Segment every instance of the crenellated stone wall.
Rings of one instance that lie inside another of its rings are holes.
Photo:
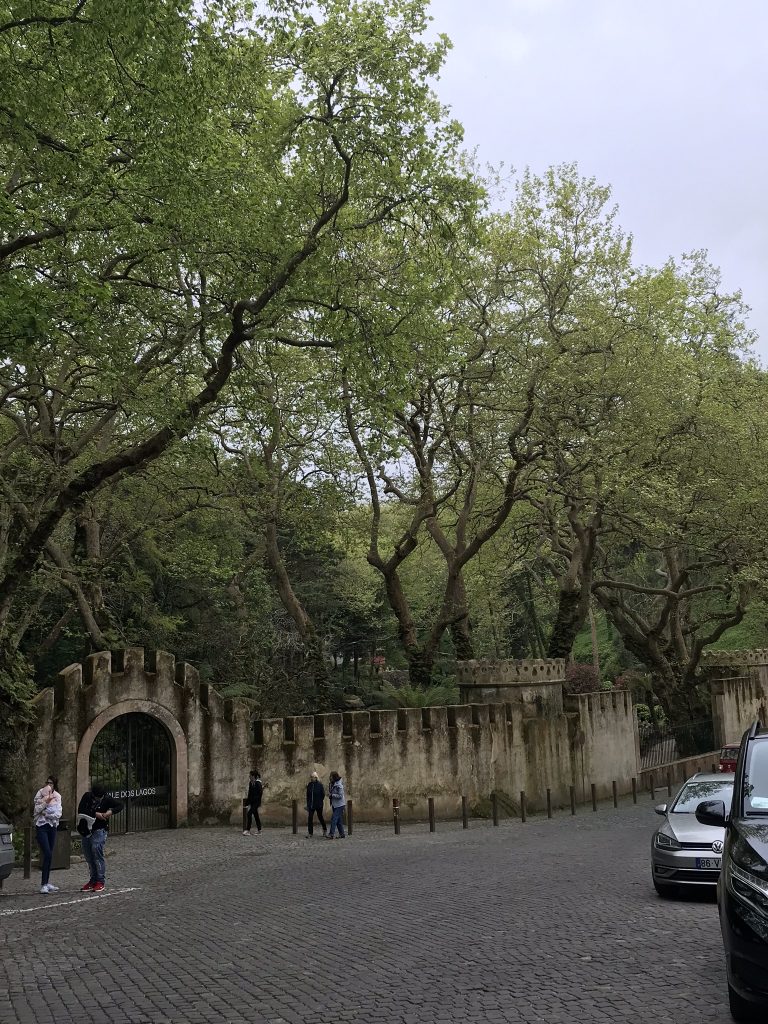
[[[757,717],[764,723],[768,721],[768,651],[762,650],[706,653],[702,660],[702,665],[710,687],[715,737],[716,743],[720,746],[740,741],[742,735]]]
[[[28,798],[50,770],[58,775],[67,812],[73,817],[78,798],[88,787],[91,748],[101,729],[121,715],[140,711],[162,724],[170,741],[172,824],[239,822],[249,769],[258,766],[267,785],[264,811],[267,822],[289,821],[293,799],[303,808],[308,774],[316,769],[325,781],[332,769],[342,773],[359,820],[381,820],[390,817],[393,796],[400,799],[403,817],[425,817],[427,797],[434,797],[439,816],[456,817],[464,795],[472,806],[486,805],[491,792],[503,793],[514,808],[524,790],[531,809],[544,808],[548,788],[555,804],[568,804],[570,785],[576,786],[577,799],[588,800],[591,782],[605,798],[616,780],[620,792],[628,792],[637,770],[635,718],[629,693],[596,693],[562,699],[563,661],[475,662],[462,668],[462,694],[474,700],[458,706],[355,712],[251,721],[246,704],[223,699],[212,686],[201,683],[195,670],[166,653],[146,654],[138,647],[119,652],[97,654],[61,672],[54,686],[37,697],[37,726],[30,739],[29,756],[33,770]],[[503,693],[504,700],[480,698]]]
[[[103,652],[92,655],[84,663],[71,665],[60,673],[54,686],[42,691],[36,699],[37,722],[30,739],[29,760],[31,771],[29,799],[49,771],[58,776],[64,804],[71,819],[80,796],[89,786],[89,759],[93,741],[104,726],[124,713],[141,712],[161,723],[171,741],[171,823],[229,821],[242,794],[250,763],[250,712],[246,705],[221,698],[213,687],[200,682],[196,669],[164,652],[145,653],[138,647],[112,653]]]
[[[563,713],[563,686],[566,664],[564,659],[510,660],[481,659],[457,663],[457,676],[461,702],[466,704],[499,702],[514,702],[522,705],[529,716],[551,716]]]

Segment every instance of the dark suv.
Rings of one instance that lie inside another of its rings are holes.
[[[721,801],[706,801],[698,805],[695,816],[702,824],[725,825],[726,830],[720,879],[718,883],[718,904],[726,957],[730,1007],[733,1018],[738,1021],[765,1021],[768,1010],[768,730],[755,721],[742,739],[736,769],[732,803],[729,814]]]

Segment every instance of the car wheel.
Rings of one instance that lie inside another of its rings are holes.
[[[678,887],[673,884],[668,884],[660,883],[654,879],[653,882],[654,887],[658,895],[662,898],[670,899],[675,898],[678,894]]]
[[[729,1006],[732,1018],[738,1022],[753,1022],[757,1021],[756,1009],[753,1004],[742,998],[732,987],[729,982],[728,988]]]

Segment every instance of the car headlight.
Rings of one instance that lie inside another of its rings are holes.
[[[682,848],[680,843],[674,835],[674,834],[660,830],[656,835],[655,843],[658,848],[665,849],[671,849],[678,850]]]
[[[731,892],[741,900],[749,904],[763,914],[768,915],[768,882],[739,866],[729,856],[725,864],[725,882]]]

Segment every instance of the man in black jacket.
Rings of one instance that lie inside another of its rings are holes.
[[[316,812],[324,837],[327,830],[323,814],[323,806],[325,795],[325,791],[324,787],[320,781],[317,772],[313,770],[306,792],[306,806],[308,817],[308,837],[312,837],[313,833],[313,820]]]
[[[77,829],[82,837],[82,851],[90,872],[90,880],[81,888],[82,892],[102,892],[105,887],[105,858],[104,851],[109,829],[109,821],[112,815],[123,810],[123,803],[108,795],[104,786],[96,783],[82,797],[78,806],[78,820]]]
[[[259,814],[259,809],[262,802],[263,791],[265,787],[261,780],[259,772],[255,769],[250,772],[248,790],[246,798],[247,804],[247,828],[244,830],[243,835],[251,835],[251,828],[254,818],[257,826],[257,834],[261,835],[262,825]]]

